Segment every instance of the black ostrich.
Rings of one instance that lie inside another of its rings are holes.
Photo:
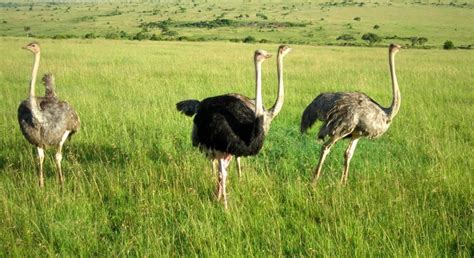
[[[254,59],[256,74],[256,93],[255,108],[250,107],[246,101],[239,97],[233,94],[224,95],[207,98],[201,101],[195,100],[187,100],[177,103],[177,109],[186,115],[191,116],[195,115],[194,120],[194,126],[192,132],[192,138],[193,146],[198,147],[211,160],[217,159],[219,164],[218,171],[217,197],[219,201],[223,197],[224,206],[227,210],[226,180],[227,176],[227,168],[233,156],[239,157],[256,155],[262,148],[265,136],[264,125],[264,115],[261,85],[261,66],[264,61],[272,56],[265,51],[261,50],[257,50],[254,55]]]
[[[280,45],[277,52],[277,69],[278,89],[278,93],[275,102],[272,107],[268,110],[264,107],[264,133],[267,134],[270,128],[271,123],[276,116],[278,115],[282,108],[284,100],[284,94],[283,71],[283,58],[293,49],[286,45]],[[243,95],[236,93],[228,94],[239,98],[246,103],[249,108],[255,110],[255,100],[247,97]],[[236,163],[239,177],[241,176],[242,172],[241,168],[240,157],[236,157]],[[213,175],[215,174],[216,160],[211,160]]]
[[[25,138],[33,145],[37,147],[39,162],[39,183],[40,187],[44,187],[43,164],[45,147],[54,146],[57,150],[55,157],[56,164],[58,171],[58,180],[63,185],[64,179],[61,168],[62,152],[62,148],[67,138],[79,130],[80,125],[80,121],[78,116],[72,107],[67,103],[58,99],[54,90],[54,76],[51,74],[47,74],[43,77],[43,81],[46,88],[45,97],[35,97],[35,85],[40,59],[40,48],[38,43],[34,42],[27,45],[24,49],[31,51],[34,55],[34,62],[31,81],[29,98],[21,102],[18,111],[18,119],[21,130]]]

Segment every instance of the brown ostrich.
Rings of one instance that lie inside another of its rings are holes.
[[[343,92],[329,93],[323,93],[316,97],[303,112],[301,123],[301,133],[305,133],[318,119],[323,122],[318,135],[319,139],[329,138],[322,146],[319,162],[314,173],[313,179],[313,183],[317,182],[320,176],[323,163],[332,146],[341,139],[346,138],[350,138],[350,142],[348,147],[345,152],[345,156],[344,169],[341,178],[341,183],[346,183],[349,170],[349,165],[357,144],[361,137],[376,138],[384,134],[388,129],[393,119],[399,111],[401,99],[398,83],[395,71],[395,55],[402,47],[396,44],[389,45],[389,63],[393,95],[392,104],[387,108],[383,107],[364,93],[355,92],[347,93]]]
[[[43,77],[43,81],[46,88],[45,97],[35,97],[35,85],[40,59],[40,45],[36,42],[32,42],[23,48],[28,50],[34,54],[34,62],[30,84],[30,89],[29,98],[21,102],[18,111],[18,119],[21,130],[25,138],[33,145],[37,148],[39,161],[39,186],[44,187],[43,165],[44,157],[44,149],[47,147],[55,147],[57,151],[55,156],[55,160],[58,171],[58,179],[61,184],[65,181],[61,170],[62,150],[63,145],[68,138],[80,129],[80,121],[78,116],[72,107],[66,102],[58,99],[54,90],[54,76],[51,74],[47,74]]]

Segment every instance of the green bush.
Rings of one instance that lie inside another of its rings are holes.
[[[118,39],[120,38],[119,34],[118,34],[114,32],[110,32],[106,34],[105,37],[107,39]]]
[[[342,34],[344,35],[340,35],[336,40],[338,40],[351,41],[356,40],[352,35],[348,34]]]
[[[96,37],[97,36],[93,33],[88,33],[84,35],[84,38],[87,39],[95,39]]]
[[[257,17],[264,19],[262,20],[267,20],[268,18],[265,14],[261,13],[257,13],[256,16]]]
[[[147,33],[142,31],[140,32],[139,32],[131,39],[136,40],[140,40],[138,41],[150,39],[151,36]]]
[[[242,40],[244,41],[242,42],[247,43],[255,43],[256,41],[256,39],[252,36],[248,36]]]
[[[443,49],[449,50],[451,49],[455,49],[455,47],[452,41],[448,40],[446,41],[445,42],[443,46]]]
[[[371,46],[376,43],[381,41],[383,39],[376,34],[372,33],[367,33],[362,36],[362,40],[363,40],[367,41],[370,46]]]

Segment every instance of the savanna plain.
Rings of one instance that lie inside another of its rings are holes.
[[[292,45],[293,51],[284,59],[285,101],[282,112],[275,118],[259,156],[243,158],[243,176],[239,178],[232,160],[228,185],[229,209],[225,210],[214,194],[216,180],[209,163],[191,143],[192,119],[176,112],[175,103],[189,98],[197,99],[234,92],[253,97],[255,93],[252,56],[255,49],[264,49],[276,54],[277,42],[249,44],[225,41],[199,42],[110,40],[102,39],[37,39],[43,48],[39,75],[51,71],[55,76],[58,96],[73,105],[81,119],[81,130],[65,144],[63,165],[66,181],[63,187],[58,185],[52,150],[47,152],[45,188],[39,189],[37,182],[36,150],[22,137],[17,120],[17,106],[27,96],[33,55],[20,48],[34,39],[9,35],[0,38],[0,234],[0,256],[305,256],[338,257],[396,256],[436,257],[441,256],[473,257],[474,253],[473,232],[473,182],[474,54],[471,50],[403,49],[396,56],[396,68],[402,99],[400,112],[385,135],[375,140],[361,139],[352,161],[348,184],[339,185],[346,140],[337,143],[327,158],[319,183],[312,187],[310,180],[318,159],[321,145],[316,139],[319,123],[306,135],[300,135],[299,126],[302,111],[319,93],[331,91],[362,91],[386,107],[391,103],[391,92],[387,48]],[[271,106],[276,97],[277,84],[276,61],[274,56],[263,64],[263,94],[265,106]],[[45,93],[42,85],[37,85],[37,95]]]

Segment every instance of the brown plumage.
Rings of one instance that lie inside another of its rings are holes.
[[[350,161],[354,152],[358,141],[361,137],[376,138],[384,134],[388,129],[392,120],[399,110],[401,99],[397,80],[395,72],[394,57],[401,47],[393,43],[389,48],[389,63],[392,82],[393,99],[390,107],[384,108],[365,94],[357,92],[347,93],[343,92],[329,93],[323,93],[316,97],[304,111],[302,117],[300,129],[301,133],[305,133],[317,120],[324,121],[318,134],[319,139],[330,138],[323,145],[321,150],[320,159],[314,174],[313,182],[316,182],[319,178],[324,161],[332,146],[339,140],[345,138],[351,138],[350,143],[345,153],[344,171],[341,177],[341,183],[345,183],[347,180]]]
[[[26,139],[37,148],[39,159],[39,186],[44,186],[43,168],[44,154],[44,149],[48,147],[55,147],[57,150],[55,157],[56,164],[58,171],[58,178],[61,184],[64,180],[61,168],[62,152],[63,142],[80,129],[80,121],[78,116],[72,107],[67,102],[59,100],[54,90],[54,76],[46,73],[42,79],[46,89],[44,97],[35,97],[35,84],[40,58],[40,50],[38,42],[32,42],[24,48],[30,51],[35,55],[32,77],[30,84],[30,95],[28,99],[22,101],[18,109],[18,119],[21,131]]]

